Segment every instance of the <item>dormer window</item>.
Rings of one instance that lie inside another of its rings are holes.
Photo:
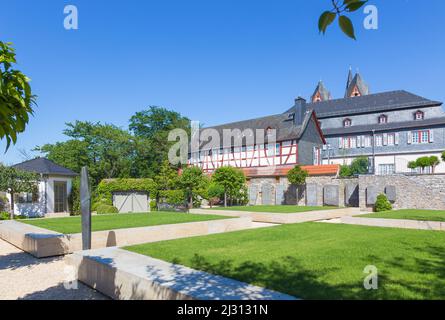
[[[415,120],[423,120],[424,118],[424,112],[423,112],[419,110],[418,111],[414,113],[414,116]]]
[[[380,115],[378,118],[378,123],[381,124],[386,124],[388,121],[388,117],[385,115]]]
[[[352,123],[351,119],[345,119],[343,122],[343,126],[345,127],[349,127],[353,124]]]

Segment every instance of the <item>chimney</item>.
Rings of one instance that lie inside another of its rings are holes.
[[[296,126],[300,126],[302,123],[304,119],[307,109],[307,107],[306,100],[300,96],[299,97],[295,99],[295,103],[294,108],[295,112],[294,123]]]

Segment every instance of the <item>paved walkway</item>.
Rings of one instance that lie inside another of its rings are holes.
[[[67,268],[63,257],[41,259],[37,259],[0,239],[0,300],[9,300],[22,299],[37,300],[41,299],[50,300],[72,300],[107,299],[106,297],[92,289],[78,282],[78,289],[66,290],[63,282],[70,277],[71,268]]]

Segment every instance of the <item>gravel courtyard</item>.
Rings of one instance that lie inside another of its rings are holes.
[[[37,259],[0,239],[0,300],[14,300],[18,299],[35,300],[103,300],[107,298],[94,290],[78,282],[78,289],[65,289],[64,282],[70,279],[71,270],[65,266],[64,257],[60,257],[41,259]]]

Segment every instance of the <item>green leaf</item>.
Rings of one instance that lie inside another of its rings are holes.
[[[348,17],[344,16],[340,16],[339,19],[339,24],[342,31],[349,37],[355,40],[356,40],[354,29],[353,25],[351,21]]]
[[[360,0],[344,0],[343,3],[346,7],[348,4],[355,2],[358,2]]]
[[[327,27],[335,20],[336,14],[329,11],[326,11],[320,16],[318,25],[319,31],[319,32],[323,32],[323,34],[325,34]]]
[[[349,12],[353,12],[361,8],[367,1],[355,1],[350,3],[346,6],[346,10]]]

